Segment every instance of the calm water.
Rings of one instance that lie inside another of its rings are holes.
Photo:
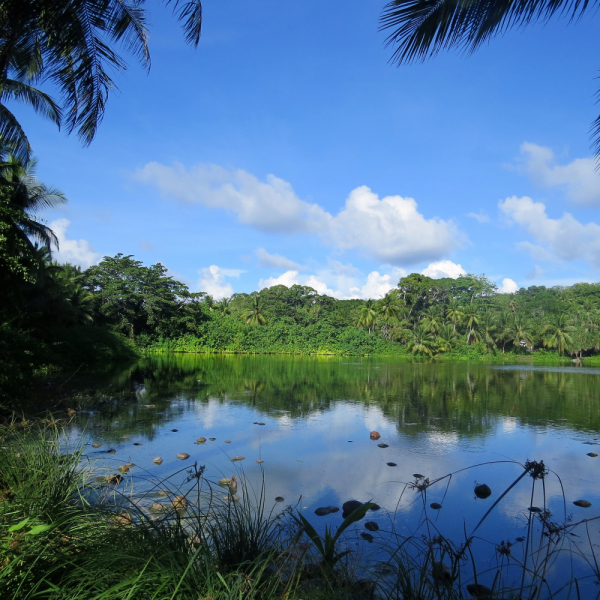
[[[283,496],[286,504],[296,505],[318,527],[340,524],[342,512],[323,517],[313,515],[316,507],[341,504],[350,499],[375,501],[383,508],[368,515],[386,532],[394,525],[401,534],[418,533],[423,514],[422,496],[405,487],[418,474],[433,479],[479,464],[499,461],[463,471],[427,489],[427,501],[444,505],[438,512],[427,510],[440,532],[459,541],[523,469],[510,461],[541,460],[561,478],[566,504],[557,478],[551,475],[546,482],[546,505],[560,522],[570,514],[575,521],[600,515],[600,458],[590,458],[587,452],[600,452],[600,369],[431,363],[407,363],[374,359],[172,355],[146,358],[132,369],[105,377],[94,385],[103,402],[78,411],[72,432],[74,438],[84,431],[85,441],[103,444],[97,451],[88,446],[88,455],[117,466],[131,461],[137,465],[132,471],[162,477],[194,461],[206,466],[206,476],[214,481],[241,471],[258,487],[264,470],[268,500]],[[544,506],[541,485],[531,500],[531,477],[527,477],[506,496],[478,532],[488,545],[483,567],[495,568],[498,558],[493,545],[525,535],[529,505]],[[476,483],[489,484],[493,495],[486,500],[476,499],[473,490]],[[358,536],[363,526],[357,523],[348,543],[365,544]],[[591,523],[592,542],[600,542],[600,523]],[[592,507],[584,510],[571,503],[581,498],[592,502]],[[198,446],[193,443],[199,436],[217,439]],[[182,451],[191,455],[186,464],[175,458]],[[583,537],[568,541],[584,551]],[[371,441],[369,431],[378,430],[382,439]],[[161,467],[151,463],[156,455],[164,458]],[[232,464],[233,456],[242,456],[246,459]],[[561,570],[560,558],[553,568]]]

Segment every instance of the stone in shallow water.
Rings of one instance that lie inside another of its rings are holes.
[[[474,492],[477,498],[484,499],[488,498],[492,493],[491,489],[488,485],[484,484],[479,484],[481,485],[478,485],[474,488]]]
[[[195,444],[201,444],[206,442],[207,441],[205,437],[200,437],[196,440]]]
[[[344,503],[343,502],[342,508],[344,513],[348,513],[349,514],[353,512],[358,508],[363,505],[363,503],[355,500],[351,500]]]
[[[156,494],[159,496],[164,497],[169,495],[169,491],[164,489],[160,489],[156,491]]]
[[[383,448],[388,448],[389,446],[389,445],[384,443],[380,443],[379,445],[378,443],[378,447]]]
[[[379,527],[377,523],[375,522],[370,521],[365,523],[365,528],[370,531],[374,532],[379,530]]]
[[[264,461],[259,459],[258,459],[255,461],[259,464],[265,463],[264,462]]]
[[[111,454],[115,454],[116,452],[116,450],[114,449],[110,449],[106,451],[107,453]]]
[[[164,505],[158,502],[154,502],[150,507],[150,511],[154,513],[164,513],[167,511],[167,507]]]
[[[230,459],[232,460],[230,461],[234,462],[238,461],[245,460],[245,457],[241,456],[236,456]]]
[[[90,445],[94,448],[98,448],[101,447],[101,444],[97,443],[93,443]]]
[[[325,516],[329,514],[334,513],[339,511],[339,508],[335,506],[327,506],[325,507],[320,507],[318,508],[314,511],[317,516]]]
[[[231,442],[231,440],[224,440],[224,443],[230,444]]]
[[[392,462],[385,463],[388,465],[386,466],[395,467],[397,466],[397,464],[393,462]]]
[[[440,510],[442,507],[442,505],[438,503],[434,502],[430,504],[430,507],[434,510]]]
[[[130,436],[128,435],[124,435],[123,434],[122,439],[130,439]]]
[[[187,453],[184,452],[177,454],[176,457],[177,458],[181,460],[186,460],[191,456]]]
[[[126,467],[131,468],[137,466],[133,463],[130,462],[125,464]]]
[[[209,441],[216,441],[216,438],[215,437],[211,437],[210,436]]]
[[[277,496],[275,499],[276,502],[284,502],[284,498],[281,496]]]
[[[587,456],[593,457],[597,457],[598,455],[597,453],[591,452],[586,454],[588,455]]]
[[[176,429],[172,429],[171,432],[177,432],[180,430]]]
[[[361,532],[361,537],[368,542],[371,543],[374,541],[374,537],[370,534],[369,533]]]
[[[534,506],[530,506],[528,510],[532,513],[541,513],[542,511],[542,509],[538,507]]]
[[[376,440],[380,439],[381,435],[380,433],[374,430],[370,432],[370,439],[375,440]]]
[[[493,591],[489,588],[483,585],[479,584],[467,584],[467,590],[471,595],[471,596],[477,600],[492,600],[493,596]]]
[[[573,502],[573,504],[580,507],[587,508],[591,507],[592,505],[589,501],[580,499]]]
[[[123,474],[129,472],[129,467],[125,466],[127,465],[123,465],[118,467],[119,472]]]
[[[144,444],[137,442],[132,445],[136,446],[140,446]]]
[[[175,497],[171,505],[175,510],[181,513],[186,511],[189,504],[188,500],[182,495],[178,495],[180,496]]]
[[[414,473],[416,474],[413,474],[413,477],[417,478],[415,479],[420,479],[424,478],[424,475],[418,473]]]
[[[376,511],[380,509],[381,507],[376,503],[371,503],[370,511]]]
[[[158,465],[162,464],[163,460],[161,457],[155,457],[152,462]]]

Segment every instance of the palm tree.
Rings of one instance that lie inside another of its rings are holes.
[[[446,317],[452,322],[454,331],[456,331],[456,325],[461,323],[464,316],[463,309],[458,302],[455,300],[450,302],[446,313]]]
[[[423,326],[427,331],[431,333],[436,334],[441,330],[443,326],[443,322],[440,316],[432,309],[430,309],[424,313],[421,321]]]
[[[259,296],[258,295],[254,295],[251,300],[251,308],[246,312],[245,317],[245,323],[249,325],[261,325],[266,324],[266,320],[261,312]]]
[[[367,326],[369,334],[371,334],[372,329],[377,319],[377,309],[374,300],[368,299],[361,307],[359,311],[359,318],[357,326]]]
[[[464,318],[464,324],[468,327],[467,338],[467,343],[473,343],[474,341],[478,341],[478,336],[475,335],[475,332],[479,324],[481,317],[475,308],[470,307],[465,311]]]
[[[3,235],[7,238],[13,240],[13,248],[7,248],[8,253],[16,256],[25,252],[31,255],[35,253],[35,242],[40,242],[49,252],[53,244],[58,249],[58,241],[54,233],[50,228],[40,221],[37,215],[41,210],[52,208],[67,202],[66,197],[61,192],[42,183],[35,177],[36,161],[33,159],[24,164],[14,156],[10,155],[0,160],[0,202],[2,206]]]
[[[490,352],[496,349],[496,336],[497,326],[495,316],[490,312],[486,312],[480,325],[479,332],[480,340],[484,342],[489,353]]]
[[[112,46],[118,44],[141,61],[149,70],[150,62],[144,5],[144,0],[7,0],[0,3],[0,136],[13,153],[26,161],[30,156],[30,147],[26,136],[15,116],[6,106],[6,102],[12,100],[24,101],[59,125],[62,119],[61,111],[50,97],[32,86],[39,81],[50,81],[62,93],[65,124],[70,132],[76,129],[85,145],[91,142],[103,117],[108,96],[116,88],[109,71],[123,71],[127,65]],[[187,42],[197,47],[201,31],[202,15],[201,0],[163,0],[165,4],[172,6],[178,19],[184,21]]]
[[[389,292],[378,302],[378,314],[386,322],[394,319],[398,319],[402,311],[402,306],[398,300],[397,293]]]
[[[436,345],[433,335],[425,328],[422,326],[417,327],[413,335],[413,339],[409,341],[408,346],[412,353],[419,354],[431,355]]]
[[[562,354],[568,346],[572,344],[573,340],[569,334],[573,332],[574,328],[570,322],[568,315],[565,312],[557,316],[552,323],[549,324],[546,330],[546,334],[543,339],[544,346],[551,348],[557,348],[559,354]]]
[[[385,6],[380,21],[381,30],[392,30],[385,43],[396,46],[391,61],[399,65],[427,59],[443,49],[458,47],[472,53],[491,39],[513,27],[521,27],[536,21],[547,21],[556,14],[575,21],[586,12],[598,9],[598,2],[570,2],[566,0],[524,0],[520,2],[512,2],[504,0],[473,0],[466,2],[454,0],[392,0]],[[597,158],[600,158],[600,116],[593,123],[594,143]]]
[[[529,347],[533,347],[533,335],[530,328],[531,327],[531,323],[525,319],[517,317],[510,331],[513,345],[516,349],[522,347],[522,345]]]
[[[216,305],[216,309],[220,314],[224,315],[228,315],[231,314],[231,299],[229,298],[224,298]]]

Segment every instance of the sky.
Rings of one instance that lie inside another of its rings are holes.
[[[302,284],[338,298],[380,298],[405,275],[415,271],[433,277],[484,274],[506,293],[534,285],[570,285],[578,281],[600,282],[600,178],[591,148],[590,125],[598,115],[598,17],[588,16],[573,24],[561,19],[505,33],[472,55],[450,50],[422,63],[398,67],[389,62],[393,49],[385,46],[386,34],[378,31],[378,18],[384,3],[363,1],[282,3],[271,0],[244,2],[205,0],[202,38],[197,50],[185,45],[178,21],[159,3],[148,1],[152,66],[149,74],[129,56],[127,73],[114,75],[119,89],[110,97],[105,118],[89,148],[20,104],[12,107],[28,135],[38,161],[38,178],[64,191],[69,205],[41,214],[61,241],[55,258],[87,267],[120,252],[148,264],[163,263],[174,278],[218,298],[277,284]]]

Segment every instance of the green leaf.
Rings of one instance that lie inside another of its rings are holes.
[[[11,532],[17,531],[21,529],[26,526],[30,519],[27,517],[19,523],[9,527],[8,531]]]
[[[39,524],[41,525],[36,525],[31,528],[28,532],[25,533],[28,535],[36,535],[44,532],[52,528],[52,525],[47,525]]]

